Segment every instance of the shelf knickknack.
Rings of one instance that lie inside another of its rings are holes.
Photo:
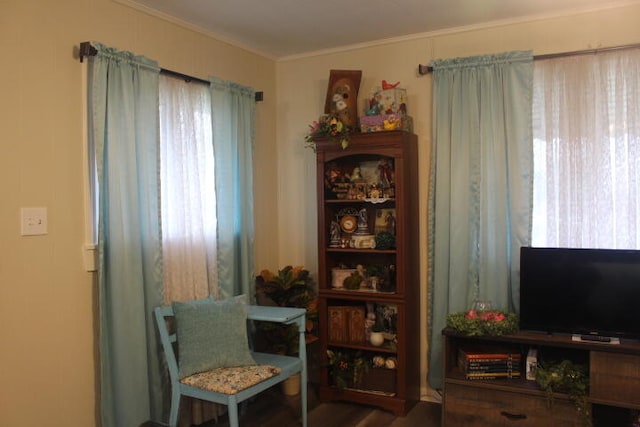
[[[306,146],[315,149],[315,142],[317,138],[328,138],[334,140],[344,149],[348,147],[350,134],[358,125],[357,102],[360,83],[363,71],[357,70],[330,70],[330,75],[327,90],[324,113],[318,120],[309,125],[310,130],[305,138]]]
[[[330,70],[329,82],[328,85],[324,113],[335,117],[348,127],[352,129],[358,125],[357,108],[357,103],[358,95],[362,74],[362,70]]]
[[[318,138],[328,138],[333,140],[340,145],[344,149],[348,148],[352,128],[341,121],[336,115],[326,114],[321,116],[317,121],[312,122],[309,126],[309,132],[305,138],[305,146],[315,149],[315,143]]]

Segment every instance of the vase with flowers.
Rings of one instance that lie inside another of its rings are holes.
[[[307,146],[315,149],[315,143],[318,138],[328,138],[334,140],[344,149],[348,148],[351,130],[351,127],[341,121],[336,115],[326,114],[321,116],[317,121],[313,121],[309,126],[309,132],[305,138],[306,147]]]

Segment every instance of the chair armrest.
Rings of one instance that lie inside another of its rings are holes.
[[[266,321],[287,324],[299,322],[304,325],[306,314],[306,309],[302,308],[279,307],[269,306],[248,305],[248,319],[253,320]]]

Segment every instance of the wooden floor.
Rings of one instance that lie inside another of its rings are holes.
[[[341,402],[318,403],[313,386],[310,386],[308,400],[308,427],[315,427],[439,427],[441,423],[441,405],[437,403],[425,402],[420,402],[404,417],[396,417],[392,413],[372,407]],[[300,417],[300,396],[284,396],[277,386],[263,393],[256,399],[247,404],[240,416],[240,427],[297,427],[301,426]],[[220,417],[217,424],[212,422],[201,425],[201,427],[229,427],[226,415]]]

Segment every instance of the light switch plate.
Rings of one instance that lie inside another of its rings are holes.
[[[34,235],[46,235],[48,232],[47,207],[23,207],[21,210],[21,235],[25,236]]]

